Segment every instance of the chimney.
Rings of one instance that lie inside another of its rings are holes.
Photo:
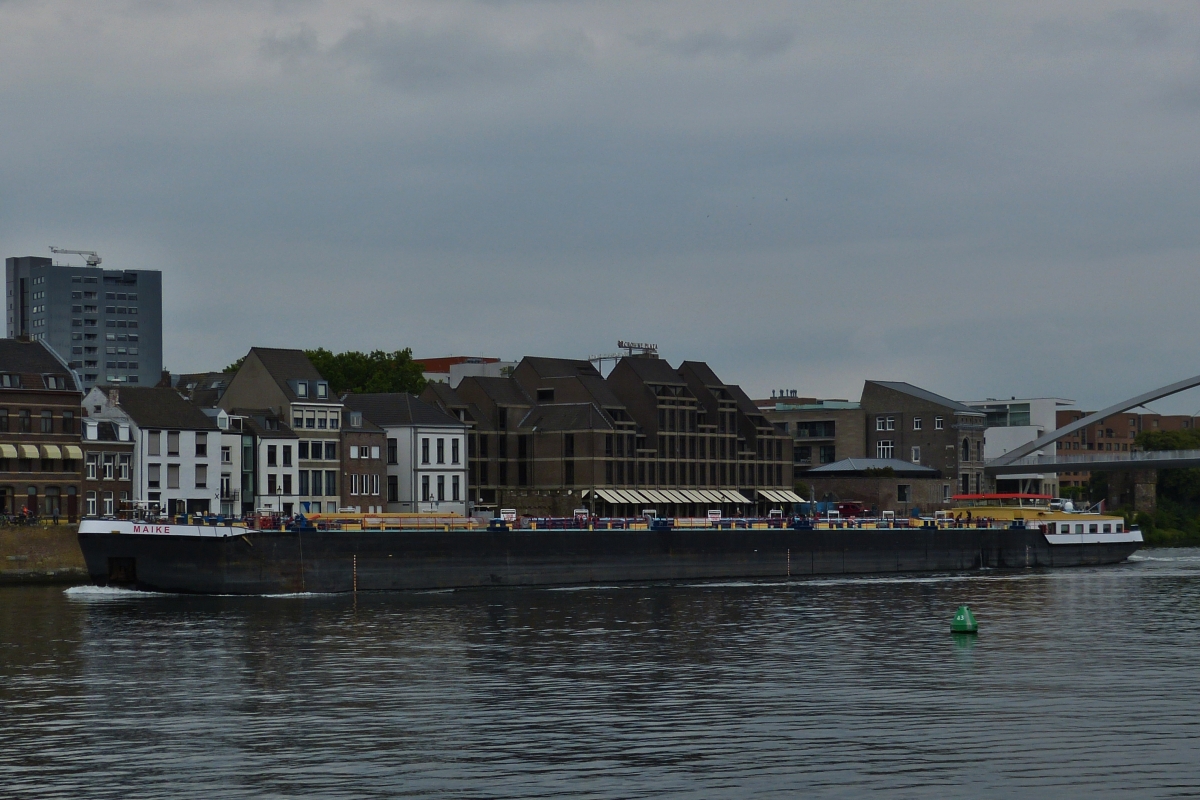
[[[110,387],[108,391],[108,399],[109,405],[114,407],[119,405],[119,389],[116,387]]]

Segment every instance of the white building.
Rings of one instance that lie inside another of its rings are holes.
[[[348,411],[361,412],[366,420],[383,429],[386,439],[386,467],[387,473],[386,510],[390,512],[425,512],[469,514],[468,492],[467,424],[408,393],[346,395],[343,400]]]
[[[173,388],[126,387],[92,388],[83,400],[89,414],[84,430],[93,418],[114,421],[118,426],[127,425],[133,442],[133,501],[149,503],[173,514],[219,513],[220,507],[221,434],[216,422],[177,393]]]
[[[221,471],[219,487],[222,515],[244,515],[261,511],[292,515],[300,509],[299,484],[299,436],[270,411],[235,409],[231,412],[220,408],[203,409],[221,430]]]
[[[964,401],[964,405],[983,411],[987,414],[984,445],[985,461],[997,458],[1052,431],[1057,428],[1057,409],[1073,405],[1073,401],[1060,398],[1012,398],[1003,400],[991,398],[984,400]],[[1059,489],[1058,475],[1054,473],[1030,473],[1026,474],[998,476],[994,489],[999,492],[1051,494],[1058,497]]]

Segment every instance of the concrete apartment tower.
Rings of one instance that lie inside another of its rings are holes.
[[[46,343],[78,373],[84,391],[97,384],[156,385],[162,376],[162,337],[161,272],[156,270],[109,270],[98,267],[55,265],[50,258],[28,256],[6,258],[7,308],[7,338],[25,337]]]

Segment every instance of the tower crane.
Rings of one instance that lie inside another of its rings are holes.
[[[103,261],[96,251],[88,251],[59,248],[55,246],[49,246],[50,251],[55,254],[73,254],[82,255],[86,257],[87,266],[92,267],[96,267]]]

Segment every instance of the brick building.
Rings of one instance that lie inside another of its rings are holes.
[[[0,339],[0,510],[7,514],[18,514],[24,509],[45,517],[59,516],[72,519],[80,514],[79,497],[83,456],[80,444],[81,391],[76,375],[56,353],[41,342],[22,339]]]
[[[442,385],[428,387],[422,398],[468,424],[472,502],[483,508],[513,507],[528,513],[566,514],[583,504],[599,514],[635,515],[652,506],[662,515],[690,516],[718,507],[728,514],[791,503],[792,471],[791,437],[768,421],[739,387],[725,384],[702,362],[685,362],[677,369],[654,357],[621,358],[606,380],[589,361],[528,357],[519,363],[509,378],[465,377],[455,389]]]

